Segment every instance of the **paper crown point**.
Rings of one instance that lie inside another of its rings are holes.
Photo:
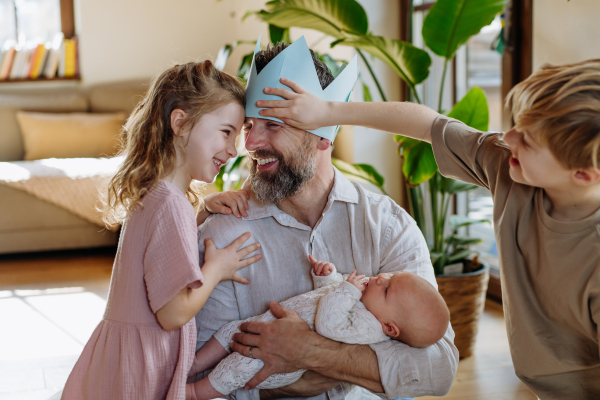
[[[291,89],[280,82],[280,78],[286,78],[300,85],[303,89],[324,100],[344,102],[348,101],[358,76],[357,56],[355,56],[349,64],[342,67],[337,76],[326,88],[322,89],[309,48],[308,48],[304,35],[283,50],[274,58],[258,73],[255,63],[255,57],[253,57],[250,74],[246,89],[246,116],[284,122],[276,118],[259,115],[260,108],[255,105],[258,100],[280,100],[280,96],[268,95],[263,92],[265,87]],[[308,131],[316,135],[327,139],[333,142],[340,126],[330,126]],[[255,48],[254,56],[260,51],[260,35]]]

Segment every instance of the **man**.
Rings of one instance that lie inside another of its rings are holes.
[[[410,216],[388,197],[372,193],[347,180],[331,163],[331,141],[277,121],[261,118],[247,113],[244,135],[249,156],[250,175],[245,187],[252,193],[248,217],[212,215],[200,229],[200,253],[203,258],[205,238],[211,238],[218,247],[224,247],[244,232],[252,232],[251,240],[261,243],[262,260],[240,271],[251,284],[242,285],[229,281],[220,283],[196,318],[199,348],[225,323],[265,312],[269,307],[278,320],[271,323],[248,323],[241,327],[249,333],[237,334],[232,349],[246,356],[262,359],[266,366],[247,385],[248,390],[238,390],[231,396],[236,399],[298,397],[321,399],[367,398],[373,395],[351,384],[357,385],[386,398],[393,398],[446,394],[451,385],[458,365],[458,353],[453,343],[454,334],[450,326],[442,340],[427,349],[415,349],[394,340],[372,345],[350,345],[329,340],[315,333],[293,312],[275,303],[313,289],[308,255],[335,264],[341,274],[356,271],[369,277],[384,272],[414,272],[436,285],[427,247],[423,236]],[[254,387],[273,373],[291,372],[302,368],[308,370],[300,380],[285,388],[257,391]],[[255,61],[257,73],[286,48],[285,43],[256,53]],[[311,53],[321,87],[325,88],[334,80],[330,70]]]

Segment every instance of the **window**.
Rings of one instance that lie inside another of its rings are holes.
[[[24,43],[28,41],[33,41],[46,42],[52,39],[56,33],[61,32],[61,9],[59,0],[0,0],[0,8],[2,11],[2,29],[0,32],[0,40],[4,42],[11,39],[17,42]]]
[[[486,95],[490,114],[489,131],[506,131],[513,125],[510,116],[503,107],[504,99],[511,88],[531,75],[532,55],[532,0],[509,0],[502,19],[498,17],[489,25],[484,28],[457,51],[455,58],[448,68],[442,105],[444,110],[448,110],[472,88],[477,86],[483,89]],[[401,38],[411,42],[418,47],[424,48],[421,33],[424,19],[435,0],[401,0],[401,20],[405,25],[401,31]],[[485,239],[476,249],[482,254],[482,259],[489,262],[492,267],[488,291],[488,295],[501,299],[497,251],[492,225],[474,225],[465,234]],[[467,193],[458,195],[455,201],[455,212],[475,218],[483,218],[491,220],[493,206],[490,191],[480,188]],[[429,73],[434,77],[416,88],[424,104],[437,110],[437,98],[443,66],[443,62],[440,58],[432,55],[432,66]],[[504,29],[503,33],[504,47],[502,54],[495,50],[495,41],[502,28],[504,21]],[[403,86],[405,98],[408,90]]]
[[[78,79],[78,70],[76,52],[76,42],[73,38],[74,28],[73,0],[0,0],[0,81],[28,80],[33,79],[64,77],[71,79]],[[54,65],[60,54],[61,66],[58,73],[49,67]]]

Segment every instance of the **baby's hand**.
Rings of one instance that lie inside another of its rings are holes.
[[[309,255],[309,259],[313,265],[313,273],[318,276],[326,276],[330,275],[333,271],[335,266],[331,263],[322,261],[318,261],[311,256],[313,255]]]
[[[365,288],[365,283],[360,281],[366,276],[364,275],[356,275],[357,271],[355,270],[354,270],[347,279],[347,281],[357,288],[361,293],[364,292]]]
[[[269,100],[257,101],[257,107],[265,109],[259,111],[260,115],[265,116],[275,117],[287,124],[300,129],[307,130],[316,129],[325,126],[338,125],[330,121],[332,112],[330,102],[323,100],[316,96],[306,91],[299,85],[288,79],[280,78],[281,84],[282,83],[294,91],[280,88],[265,88],[264,93],[277,96],[284,98],[286,100]]]
[[[220,192],[211,194],[205,197],[204,199],[206,206],[206,210],[213,214],[218,213],[228,215],[232,213],[238,218],[249,216],[246,211],[249,207],[248,201],[249,197],[248,193],[242,189],[243,190]]]

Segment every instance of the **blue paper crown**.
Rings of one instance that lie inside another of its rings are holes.
[[[358,76],[357,57],[355,56],[349,64],[342,66],[336,78],[326,88],[322,90],[311,55],[304,35],[286,48],[273,59],[258,74],[255,63],[255,56],[252,62],[250,75],[246,89],[246,116],[284,122],[276,118],[259,115],[260,108],[255,105],[258,100],[280,100],[280,96],[268,95],[263,92],[265,87],[290,89],[280,82],[280,78],[284,77],[300,85],[303,89],[324,100],[344,102],[348,101]],[[308,131],[316,135],[327,139],[333,142],[340,126],[330,126]],[[260,51],[260,35],[255,48],[254,56]]]

